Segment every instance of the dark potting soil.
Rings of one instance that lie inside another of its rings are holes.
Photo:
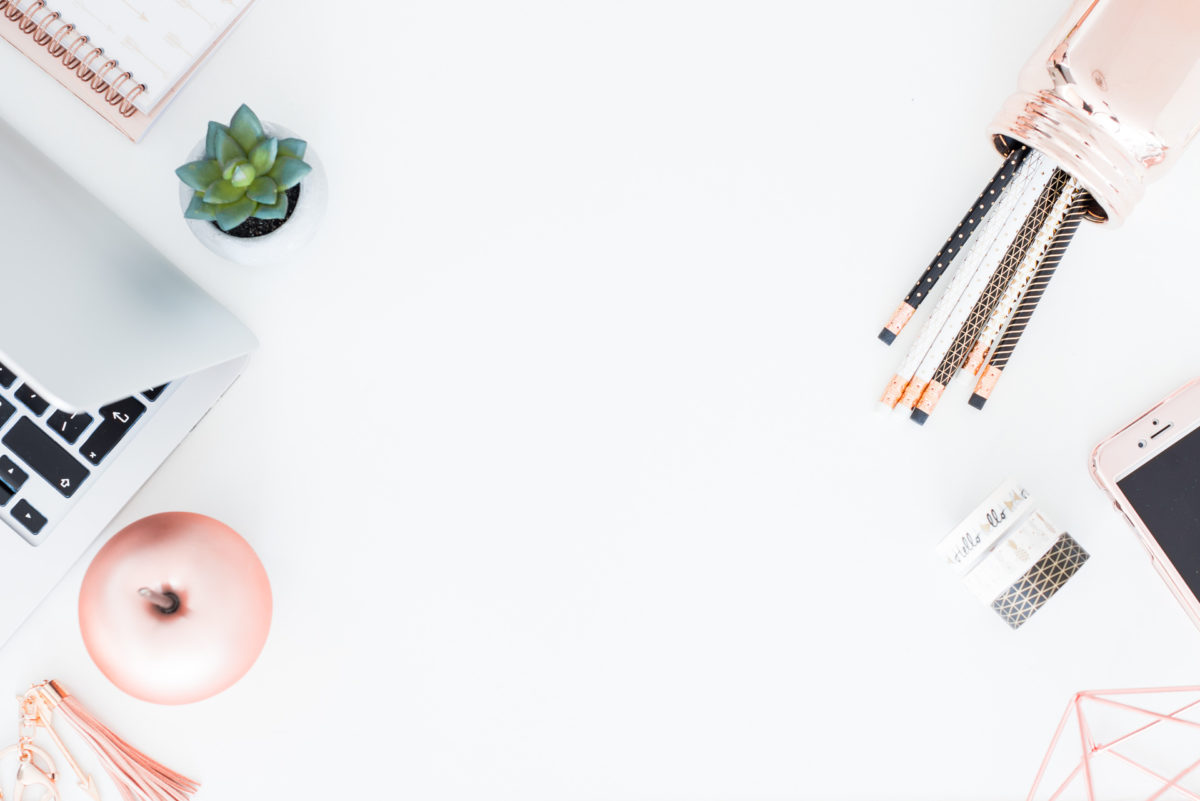
[[[228,235],[240,238],[252,238],[262,236],[271,233],[280,227],[290,219],[296,207],[302,187],[298,184],[287,190],[286,195],[288,199],[288,208],[284,219],[260,219],[252,217],[233,229],[222,232]],[[220,229],[216,222],[212,222],[213,227]]]

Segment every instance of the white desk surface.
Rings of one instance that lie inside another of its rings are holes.
[[[74,604],[89,552],[0,654],[0,692],[56,675],[128,738],[205,783],[202,799],[377,797],[413,799],[1011,799],[1023,796],[1068,696],[1083,688],[1196,683],[1200,640],[1086,470],[1092,445],[1200,370],[1196,315],[1200,154],[1190,153],[1118,231],[1084,227],[986,413],[969,409],[958,385],[925,428],[875,413],[875,400],[915,332],[886,349],[874,336],[997,163],[983,130],[1064,1],[1003,3],[606,2],[405,2],[383,17],[314,0],[262,0],[140,145],[133,146],[9,47],[0,47],[0,112],[251,325],[263,342],[247,373],[104,534],[163,509],[199,510],[232,524],[254,544],[273,578],[277,618],[261,661],[221,697],[183,708],[152,707],[121,694],[89,662],[78,634]],[[319,239],[291,265],[242,269],[208,254],[181,222],[173,173],[211,118],[226,119],[241,101],[308,137],[329,169],[333,199]],[[1094,557],[1064,591],[1014,634],[932,558],[933,544],[1007,474],[1024,480]]]

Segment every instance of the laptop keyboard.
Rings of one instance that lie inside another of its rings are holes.
[[[0,517],[30,544],[37,545],[44,540],[56,522],[64,516],[80,493],[92,483],[128,436],[160,401],[168,385],[161,386],[88,412],[69,412],[55,409],[9,368],[0,363]]]

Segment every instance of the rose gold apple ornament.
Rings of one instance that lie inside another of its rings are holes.
[[[80,627],[87,650],[103,673],[121,689],[139,699],[164,704],[180,704],[203,700],[231,686],[249,670],[265,645],[272,613],[272,595],[265,570],[251,546],[228,526],[204,515],[177,512],[153,515],[133,523],[114,536],[97,554],[83,580],[79,603]],[[80,788],[95,800],[100,798],[94,782],[82,769],[53,728],[55,714],[69,723],[95,752],[125,801],[186,801],[200,784],[167,768],[137,750],[89,714],[59,681],[39,682],[20,698],[18,744],[0,751],[0,761],[14,754],[19,758],[13,801],[59,801],[59,775],[50,753],[33,742],[43,732],[70,769]]]
[[[1083,219],[1120,226],[1143,195],[1145,186],[1168,171],[1200,128],[1200,3],[1177,0],[1076,0],[1020,72],[1017,91],[1004,102],[989,128],[994,145],[1006,159],[908,293],[878,337],[891,345],[944,275],[951,276],[908,353],[880,398],[886,406],[902,409],[921,425],[928,419],[951,378],[965,367],[979,376],[970,404],[981,410],[992,393],[1070,241]]]
[[[265,644],[272,613],[271,590],[265,569],[250,545],[229,526],[204,515],[175,512],[153,515],[133,523],[113,537],[96,555],[83,580],[79,600],[79,622],[86,648],[98,667],[115,685],[136,698],[160,704],[185,704],[208,698],[231,686],[251,668]]]

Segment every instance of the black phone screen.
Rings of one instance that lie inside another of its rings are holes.
[[[1200,599],[1200,429],[1196,429],[1116,483],[1143,521],[1193,593]]]

